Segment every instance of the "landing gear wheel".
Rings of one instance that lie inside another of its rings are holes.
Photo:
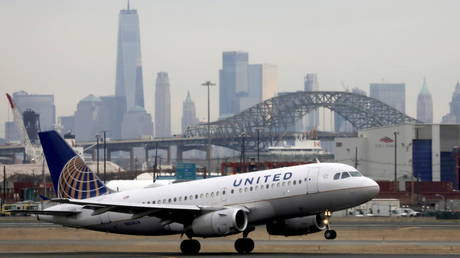
[[[237,252],[241,254],[247,254],[253,251],[255,244],[254,246],[254,241],[250,238],[240,238],[236,240],[234,246]]]
[[[189,239],[187,240],[183,240],[181,243],[180,247],[182,254],[190,255],[197,254],[199,253],[201,245],[200,245],[199,241],[193,239]]]
[[[336,231],[334,230],[326,230],[324,234],[325,238],[329,240],[335,239],[337,235]]]

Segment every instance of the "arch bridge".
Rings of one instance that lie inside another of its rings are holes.
[[[256,139],[258,132],[260,137],[265,143],[268,139],[272,144],[274,140],[281,139],[296,122],[310,112],[321,107],[330,109],[340,115],[352,124],[355,129],[359,129],[388,126],[406,123],[418,123],[419,121],[376,99],[362,95],[348,92],[330,91],[318,91],[314,92],[294,92],[272,98],[260,103],[245,110],[240,113],[224,119],[210,123],[210,133],[212,138],[224,138],[231,139],[240,138],[244,135],[252,139]],[[185,136],[189,137],[198,136],[206,137],[208,132],[207,129],[207,123],[203,123],[190,127],[185,131]]]

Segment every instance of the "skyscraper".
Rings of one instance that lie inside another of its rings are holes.
[[[116,74],[116,84],[115,95],[125,97],[128,110],[137,106],[144,108],[143,83],[143,79],[141,59],[139,20],[137,11],[129,8],[129,2],[126,10],[121,10],[119,16],[118,42]]]
[[[181,124],[182,128],[182,133],[184,133],[188,126],[191,126],[196,124],[200,122],[199,121],[196,115],[196,111],[195,104],[192,100],[190,94],[190,92],[187,92],[187,95],[185,100],[183,103]]]
[[[100,118],[99,116],[101,105],[101,99],[93,95],[90,95],[79,101],[74,117],[74,127],[76,139],[78,141],[85,141],[94,140],[97,134],[103,129],[99,127],[99,123],[98,122]]]
[[[219,72],[219,117],[222,118],[230,116],[239,112],[240,110],[240,97],[248,97],[248,52],[233,51],[229,52],[223,52],[222,68]]]
[[[418,95],[417,102],[417,120],[418,120],[425,123],[433,123],[433,109],[432,98],[431,94],[428,89],[426,84],[426,80],[424,78],[422,88]]]
[[[319,125],[319,110],[314,110],[305,116],[304,120],[304,125],[307,130],[316,129],[318,129]],[[319,91],[319,85],[318,83],[317,74],[311,73],[307,73],[305,78],[304,79],[304,91]]]
[[[146,136],[153,136],[153,125],[151,115],[145,111],[145,109],[139,106],[131,109],[124,113],[123,117],[123,121],[121,127],[121,137],[124,139],[137,139]]]
[[[334,112],[334,124],[335,132],[353,132],[353,128],[352,124],[339,114],[336,112]],[[352,89],[352,93],[366,96],[366,92],[365,91],[355,87],[355,88]]]
[[[458,81],[457,83],[454,92],[452,96],[452,99],[450,103],[450,112],[444,116],[443,115],[442,122],[443,123],[460,123],[460,84]]]
[[[155,137],[167,137],[171,136],[171,107],[170,86],[169,82],[168,73],[164,72],[158,72],[157,75],[155,90]]]
[[[242,111],[263,101],[276,96],[278,92],[277,83],[277,69],[276,65],[266,64],[248,64],[248,92],[240,97],[239,98],[239,110]]]
[[[403,113],[405,113],[405,83],[370,83],[370,97],[377,99],[389,105]]]

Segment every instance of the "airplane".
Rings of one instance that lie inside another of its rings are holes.
[[[331,227],[329,220],[333,212],[357,206],[370,200],[378,194],[380,186],[373,180],[364,176],[352,166],[336,163],[315,163],[191,181],[151,188],[143,188],[119,192],[113,192],[86,166],[84,162],[62,138],[55,130],[38,133],[41,143],[48,164],[57,198],[51,200],[55,205],[40,211],[34,211],[38,220],[50,222],[66,226],[113,233],[137,235],[185,235],[186,239],[181,242],[180,249],[183,254],[198,254],[201,246],[197,238],[221,237],[236,234],[243,234],[233,243],[237,253],[251,253],[255,245],[253,240],[248,237],[255,227],[265,225],[268,234],[288,236],[303,235],[323,231],[326,239],[336,239],[337,233]]]

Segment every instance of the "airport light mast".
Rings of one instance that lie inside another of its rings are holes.
[[[208,176],[205,174],[209,173],[210,176],[211,160],[211,156],[210,158],[211,152],[210,125],[210,86],[214,86],[217,85],[209,81],[205,81],[207,82],[201,84],[202,86],[206,86],[207,88],[207,99],[208,103],[207,108],[208,117],[207,126],[207,158],[208,164],[207,171],[205,171],[203,177],[205,178]]]

